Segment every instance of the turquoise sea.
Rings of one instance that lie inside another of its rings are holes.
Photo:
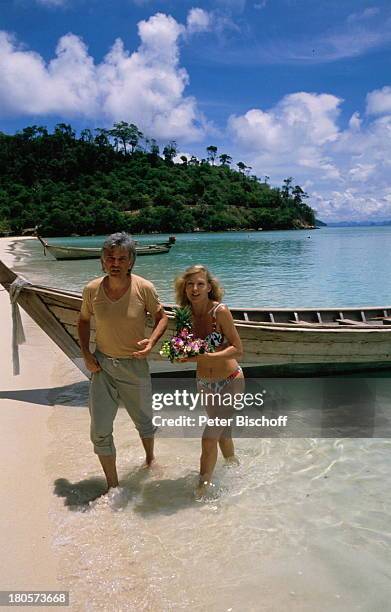
[[[153,280],[163,301],[174,302],[173,282],[176,275],[188,266],[203,262],[221,280],[226,292],[225,300],[230,306],[259,307],[316,307],[391,305],[391,227],[346,228],[324,228],[317,230],[179,234],[176,243],[169,254],[138,258],[134,272]],[[32,282],[78,291],[93,277],[101,273],[99,260],[58,262],[49,255],[45,257],[40,242],[33,240],[16,243],[17,269]],[[103,237],[53,238],[50,243],[84,246],[96,246],[102,243]],[[136,237],[142,242],[162,241],[167,235]]]

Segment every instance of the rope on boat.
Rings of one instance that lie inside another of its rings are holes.
[[[42,239],[38,232],[37,231],[36,235],[39,241],[40,241],[44,248],[44,255],[46,256],[47,245],[46,241]]]
[[[19,345],[25,343],[26,340],[19,308],[17,301],[21,290],[31,283],[22,277],[17,277],[10,286],[9,290],[12,312],[12,349],[13,371],[14,375],[20,375]]]

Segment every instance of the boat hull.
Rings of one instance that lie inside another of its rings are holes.
[[[46,250],[59,261],[66,260],[95,259],[100,259],[102,251],[101,248],[85,248],[63,247],[51,245],[46,245]],[[137,256],[155,255],[168,253],[171,247],[167,245],[148,245],[146,246],[136,246],[136,252]]]
[[[391,367],[391,325],[387,325],[391,307],[354,309],[304,309],[294,312],[288,309],[271,310],[263,309],[231,309],[245,352],[240,362],[246,367],[255,368],[253,375],[319,375],[358,371],[387,369]],[[82,371],[86,372],[78,344],[77,324],[81,303],[81,294],[32,285],[24,288],[19,295],[20,305],[74,362]],[[171,364],[159,356],[161,340],[150,355],[152,371],[162,371],[168,376],[174,376],[183,370],[194,369],[194,364]],[[0,281],[7,289],[17,275],[0,261]],[[166,310],[169,317],[169,326],[164,338],[168,338],[174,333],[174,323],[172,307],[167,305]],[[92,320],[91,344],[94,348],[95,334],[94,321]],[[324,319],[325,323],[312,323],[314,317]],[[360,317],[372,321],[371,325],[360,321]],[[350,321],[350,325],[338,323],[333,318],[341,321]],[[148,320],[148,329],[152,329],[152,321]],[[269,317],[274,323],[263,320]],[[295,314],[296,322],[290,322]],[[349,319],[340,315],[349,314]]]

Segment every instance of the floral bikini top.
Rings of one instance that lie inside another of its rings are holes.
[[[215,348],[220,347],[225,341],[224,334],[218,331],[217,330],[216,313],[219,308],[225,304],[220,303],[215,306],[209,311],[211,313],[213,321],[213,327],[212,332],[205,337],[205,341]]]

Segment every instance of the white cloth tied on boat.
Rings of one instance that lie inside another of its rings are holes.
[[[18,349],[19,345],[25,343],[26,340],[19,308],[17,301],[21,290],[26,286],[32,284],[22,277],[18,276],[9,287],[9,292],[12,310],[12,349],[13,371],[13,375],[19,375],[20,373],[19,350]]]

